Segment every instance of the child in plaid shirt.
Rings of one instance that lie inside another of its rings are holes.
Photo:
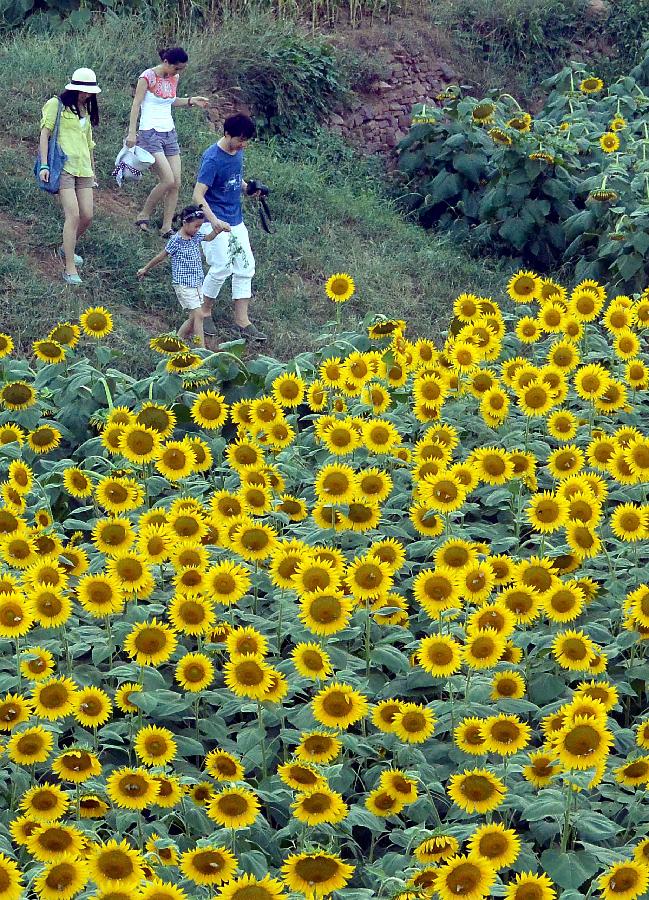
[[[178,300],[182,308],[188,311],[189,315],[178,331],[178,335],[183,341],[193,337],[200,346],[204,346],[203,320],[207,314],[203,309],[203,289],[204,273],[201,252],[201,242],[212,241],[221,231],[230,231],[230,225],[220,220],[210,211],[194,205],[184,208],[177,217],[180,221],[180,228],[168,241],[164,250],[152,259],[136,273],[139,278],[143,278],[155,266],[163,262],[167,257],[171,257],[172,282]],[[200,228],[207,220],[212,226],[212,230],[206,235],[200,233]]]

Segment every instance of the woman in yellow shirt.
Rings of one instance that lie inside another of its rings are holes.
[[[65,261],[64,281],[72,286],[82,284],[77,268],[84,260],[75,253],[77,240],[89,227],[93,218],[93,189],[95,185],[94,145],[91,127],[99,122],[97,96],[101,91],[97,84],[95,73],[89,68],[81,68],[76,70],[60,96],[50,98],[43,108],[41,121],[40,146],[41,160],[47,160],[48,141],[54,130],[58,109],[61,104],[61,113],[58,142],[67,158],[61,175],[59,194],[64,216],[63,243],[58,252],[60,257]],[[49,179],[49,167],[44,163],[40,168],[39,177],[46,183]]]

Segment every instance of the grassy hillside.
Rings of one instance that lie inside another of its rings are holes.
[[[156,59],[156,47],[181,42],[190,52],[190,66],[183,77],[182,92],[213,93],[215,68],[244,66],[261,45],[280,39],[288,26],[254,18],[245,28],[234,22],[211,32],[163,34],[147,21],[135,18],[107,20],[84,31],[53,35],[19,34],[0,49],[0,65],[5,76],[0,84],[0,115],[5,125],[0,141],[0,236],[14,249],[14,256],[0,263],[3,326],[17,335],[24,347],[59,318],[75,313],[77,307],[101,302],[128,319],[130,339],[122,365],[135,366],[131,345],[146,342],[148,331],[176,327],[180,319],[165,271],[159,270],[142,286],[134,278],[137,268],[161,247],[159,236],[142,237],[131,224],[140,197],[153,183],[117,189],[110,175],[114,158],[122,142],[131,100],[131,86],[142,69]],[[369,311],[406,316],[423,335],[435,335],[454,295],[464,288],[488,293],[497,265],[470,259],[444,237],[431,236],[398,216],[382,190],[383,177],[379,165],[363,160],[325,133],[316,138],[253,143],[247,155],[247,171],[272,185],[272,203],[277,219],[277,233],[268,237],[258,228],[254,208],[247,211],[258,261],[255,304],[256,317],[271,334],[270,352],[282,357],[309,346],[329,313],[321,282],[332,270],[350,270],[358,284],[357,298],[345,308],[348,316],[361,318]],[[60,265],[53,255],[60,235],[60,216],[55,200],[37,190],[30,174],[42,103],[61,88],[67,75],[80,64],[94,67],[102,86],[100,126],[96,131],[99,182],[97,220],[82,248],[88,259],[83,288],[74,293],[60,282]],[[185,182],[180,202],[189,200],[200,154],[216,138],[203,112],[178,110],[176,119],[184,153]],[[224,315],[229,316],[229,299],[223,299]]]

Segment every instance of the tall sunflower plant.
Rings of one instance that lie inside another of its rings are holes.
[[[35,342],[31,360],[17,358],[11,336],[0,333],[0,900],[161,900],[319,898],[573,900],[583,897],[636,900],[649,888],[649,713],[646,696],[649,619],[649,435],[646,428],[649,364],[641,342],[649,321],[649,293],[620,296],[591,278],[569,287],[521,269],[497,298],[461,293],[442,346],[409,334],[407,322],[376,315],[357,333],[341,333],[342,315],[319,351],[282,364],[267,357],[242,363],[233,347],[218,356],[188,347],[171,334],[151,340],[162,361],[150,377],[135,382],[113,369],[100,341],[112,330],[111,312],[96,306]],[[326,290],[339,310],[354,297],[354,280],[341,271],[330,277]]]
[[[492,92],[482,99],[462,95],[459,88],[450,87],[437,97],[437,105],[419,105],[414,108],[412,129],[400,146],[399,170],[411,190],[406,197],[425,225],[445,226],[547,271],[567,261],[577,278],[607,279],[618,291],[640,292],[647,281],[644,260],[649,244],[646,219],[649,194],[649,133],[645,115],[649,106],[647,75],[649,52],[637,67],[609,85],[587,71],[583,64],[573,63],[543,83],[548,93],[542,109],[534,116],[522,109],[512,96]]]

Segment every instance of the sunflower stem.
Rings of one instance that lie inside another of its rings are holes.
[[[21,689],[22,681],[21,677],[20,648],[20,643],[19,636],[16,636],[15,641],[16,667],[18,693],[21,693]]]
[[[106,616],[106,623],[108,636],[109,648],[109,673],[112,672],[113,666],[114,655],[115,645],[113,633],[112,628],[112,624],[110,616]]]
[[[258,713],[258,719],[260,738],[260,742],[262,761],[262,770],[264,781],[267,777],[267,766],[265,742],[266,736],[263,720],[263,712],[261,702],[258,701],[257,705]]]
[[[61,626],[61,639],[63,644],[64,650],[65,662],[67,675],[70,676],[72,673],[72,666],[69,643],[67,637],[65,626]]]
[[[142,813],[139,809],[137,812],[137,819],[138,841],[138,847],[141,853],[144,851],[144,840],[142,824]]]
[[[640,791],[637,791],[629,807],[627,819],[627,825],[623,837],[623,841],[626,841],[631,831],[633,823],[633,815],[637,806],[644,801],[645,795],[645,789]]]
[[[75,798],[76,816],[78,822],[81,818],[80,811],[80,785],[78,782],[75,786],[76,790],[75,791]]]
[[[284,591],[283,588],[280,592],[278,606],[278,620],[276,637],[277,651],[278,655],[281,656],[282,628],[283,605]]]
[[[572,795],[570,786],[566,784],[564,802],[564,816],[561,834],[560,853],[566,853],[568,845],[571,825],[571,813]]]
[[[195,729],[195,735],[196,741],[200,743],[200,712],[199,710],[201,697],[200,694],[194,699],[194,707]]]
[[[372,621],[370,611],[370,602],[366,600],[366,612],[365,635],[365,653],[366,673],[366,677],[369,677],[371,665],[371,623]]]

